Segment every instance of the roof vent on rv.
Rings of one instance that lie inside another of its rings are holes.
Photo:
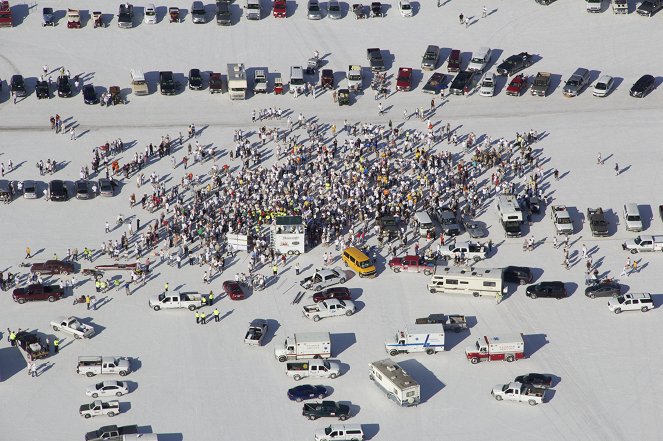
[[[388,367],[387,365],[387,370],[390,371],[396,371],[397,369],[397,367],[393,365],[389,365]]]

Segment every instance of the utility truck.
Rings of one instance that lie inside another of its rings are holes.
[[[341,300],[333,298],[309,305],[303,306],[303,315],[308,318],[316,322],[324,318],[342,316],[350,316],[354,314],[355,310],[355,303],[349,300]]]
[[[128,358],[118,357],[86,356],[79,356],[76,373],[90,377],[100,374],[118,374],[121,376],[127,376],[131,371],[130,362]]]
[[[247,78],[243,63],[235,63],[231,64],[227,64],[227,84],[229,95],[231,100],[244,100],[246,97],[246,93],[248,85],[247,82]]]

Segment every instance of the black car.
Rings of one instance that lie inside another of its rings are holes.
[[[478,81],[478,72],[463,71],[458,73],[452,82],[449,89],[450,93],[457,95],[462,95],[465,93],[469,93],[470,90],[473,89]]]
[[[86,104],[97,104],[99,100],[96,93],[93,85],[91,84],[87,84],[83,86],[82,91],[84,102]]]
[[[557,281],[551,282],[542,282],[538,284],[529,286],[526,291],[526,295],[534,300],[538,297],[546,297],[555,298],[559,299],[567,297],[566,289],[563,282]]]
[[[11,93],[18,97],[22,97],[26,96],[27,92],[26,93],[25,83],[22,75],[17,74],[12,76],[10,84]]]
[[[72,93],[69,77],[65,75],[58,77],[57,83],[58,97],[71,97]]]
[[[50,100],[50,89],[49,84],[45,81],[38,81],[36,85],[35,92],[37,96],[38,99],[49,98]]]
[[[533,386],[537,388],[550,388],[552,385],[552,377],[548,375],[535,373],[530,373],[525,375],[517,376],[514,381],[519,383],[526,384]]]
[[[300,402],[304,400],[313,399],[317,398],[321,400],[325,398],[328,394],[327,388],[321,385],[303,385],[297,386],[288,390],[287,395],[290,400]]]
[[[222,25],[226,26],[231,25],[231,20],[230,1],[217,1],[216,4],[217,8],[216,19],[218,25]]]
[[[655,86],[655,78],[651,75],[646,74],[641,77],[632,87],[630,90],[630,96],[634,97],[643,98],[653,90]]]
[[[586,288],[585,293],[586,296],[591,298],[602,297],[618,297],[621,293],[621,286],[617,283],[610,281],[602,281],[604,282],[596,283]]]
[[[532,57],[529,53],[525,52],[521,52],[520,54],[513,55],[505,59],[497,68],[497,73],[500,75],[504,75],[511,76],[516,73],[530,66]]]
[[[663,8],[663,0],[645,0],[637,7],[636,11],[639,15],[651,17],[658,11]]]
[[[188,78],[189,89],[195,90],[199,90],[203,89],[203,80],[199,69],[193,69],[190,70]]]
[[[160,90],[161,94],[166,95],[175,95],[177,89],[177,85],[173,78],[173,73],[170,71],[161,71],[160,74]]]
[[[68,194],[67,189],[65,183],[61,180],[54,180],[49,182],[48,191],[49,199],[55,201],[64,201],[68,200]]]
[[[511,266],[507,266],[503,271],[503,280],[508,283],[517,283],[522,285],[531,283],[533,279],[533,275],[531,269],[528,267]]]

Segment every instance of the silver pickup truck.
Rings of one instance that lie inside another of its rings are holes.
[[[202,295],[195,293],[168,293],[164,292],[164,293],[150,297],[149,301],[149,305],[153,310],[158,311],[162,309],[177,309],[186,308],[192,311],[201,307],[202,305]]]

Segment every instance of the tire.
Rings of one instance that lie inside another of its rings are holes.
[[[536,299],[538,297],[537,294],[533,293],[531,293],[530,296],[531,299]]]
[[[298,402],[298,403],[303,401],[304,400],[300,397],[298,397],[294,400],[297,402]]]
[[[596,295],[594,293],[590,293],[589,297],[592,299],[595,299]]]
[[[325,398],[325,394],[319,394],[318,396],[318,400],[319,399],[321,400]]]
[[[505,359],[507,362],[511,362],[515,361],[515,357],[513,355],[507,355]]]
[[[20,304],[24,304],[26,301],[25,299],[21,298],[20,298],[16,301]]]
[[[86,375],[88,377],[92,377],[96,375],[92,372],[87,372]]]
[[[53,302],[57,300],[55,296],[49,296],[48,299],[48,301],[52,303]]]
[[[87,419],[91,417],[91,415],[90,414],[86,414],[83,416]]]
[[[454,333],[459,333],[461,332],[461,328],[459,327],[457,327],[453,329]]]
[[[287,359],[287,357],[282,355],[283,356],[279,356],[278,361],[281,362],[285,362]]]
[[[322,289],[323,288],[319,285],[318,285],[313,289],[316,291],[321,291]]]
[[[122,396],[123,394],[123,393],[118,391],[115,395],[118,397]]]
[[[317,315],[316,314],[313,318],[313,321],[316,322],[320,321],[320,317]]]
[[[479,262],[481,259],[481,257],[477,256],[476,256],[473,258],[474,262]]]
[[[349,310],[347,311],[346,311],[345,315],[348,316],[349,316],[353,315],[353,311]]]
[[[424,274],[427,276],[431,276],[432,274],[433,273],[429,270],[424,270]]]
[[[431,348],[430,348],[426,350],[426,354],[428,355],[432,355],[435,354],[435,350]]]
[[[344,277],[343,277],[339,279],[339,283],[342,284],[344,284],[346,282],[346,278]]]
[[[154,312],[155,311],[159,311],[161,309],[160,306],[156,305],[153,307]],[[190,307],[189,309],[191,309]]]
[[[535,400],[532,399],[528,401],[528,405],[529,404],[532,406],[534,406],[538,404]]]
[[[524,285],[526,284],[525,280],[520,280],[519,283],[522,287]]]
[[[444,255],[443,258],[445,261],[449,261],[451,258],[451,256],[449,255]]]
[[[92,398],[98,398],[98,394],[97,393],[93,393],[92,396]]]
[[[637,254],[638,251],[635,249],[633,249],[629,252],[632,254]]]
[[[196,307],[195,305],[191,305],[187,308],[191,311],[195,311]]]
[[[337,374],[335,373],[331,373],[329,377],[331,379],[335,379],[337,376]]]
[[[435,292],[436,294],[436,290],[433,288],[429,288],[429,292],[434,294]]]
[[[317,354],[312,358],[317,359],[321,359],[322,357],[318,354]]]
[[[340,417],[339,415],[339,420],[342,421],[343,421],[347,420],[348,416],[346,415],[341,415]]]
[[[398,273],[402,270],[398,267],[393,267],[393,271],[396,273]]]
[[[502,401],[503,399],[504,398],[500,395],[496,395],[495,398],[498,401]]]
[[[641,311],[643,312],[647,312],[649,309],[649,307],[647,306],[643,306],[642,308],[641,306]]]
[[[312,421],[316,419],[317,418],[313,415],[309,415],[308,418],[308,419]]]
[[[614,314],[619,314],[623,311],[622,310],[621,308],[616,308],[614,312],[616,313]]]
[[[470,362],[473,364],[478,364],[480,360],[478,357],[474,357],[470,359]]]
[[[129,372],[127,371],[120,371],[119,374],[120,376],[124,376],[128,375]]]
[[[74,334],[75,339],[81,339],[81,336],[77,334]]]
[[[112,411],[108,412],[107,415],[108,417],[112,417],[115,416],[115,413]]]
[[[399,352],[396,350],[391,350],[389,353],[389,355],[393,357],[394,356],[398,355]]]
[[[473,292],[473,297],[477,298],[481,295],[477,292],[475,292],[474,294]]]
[[[297,381],[301,380],[302,377],[298,374],[295,374],[293,377],[294,380]]]
[[[55,331],[59,331],[59,328],[56,326],[52,326],[52,329]]]
[[[67,271],[63,270],[64,271],[60,271],[61,276],[62,275],[66,275],[69,274]]]

